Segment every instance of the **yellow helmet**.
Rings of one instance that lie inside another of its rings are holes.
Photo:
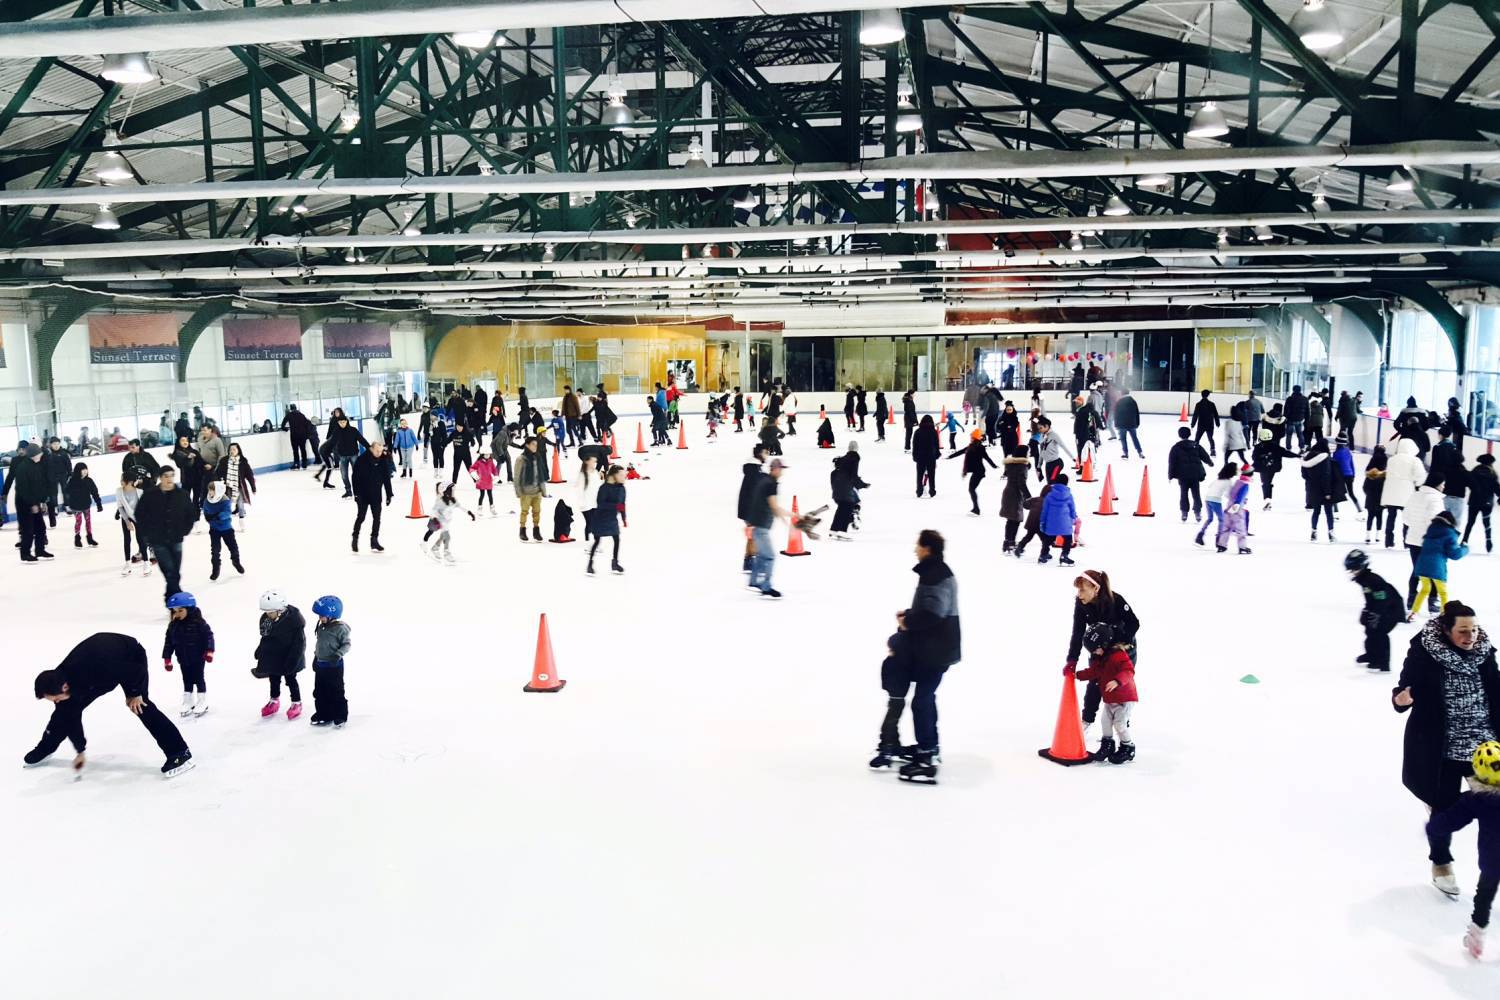
[[[1492,740],[1479,744],[1473,755],[1472,766],[1475,779],[1485,785],[1500,787],[1500,742]]]

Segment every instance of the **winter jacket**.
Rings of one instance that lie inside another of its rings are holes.
[[[1307,419],[1309,409],[1307,396],[1298,391],[1293,391],[1285,401],[1285,418],[1290,422],[1303,421]]]
[[[1206,477],[1206,466],[1211,465],[1213,461],[1200,445],[1193,441],[1181,438],[1171,448],[1168,455],[1168,480],[1176,479],[1184,484],[1191,485],[1201,483]]]
[[[1074,530],[1074,520],[1078,517],[1071,490],[1066,484],[1054,483],[1042,505],[1040,523],[1042,535],[1071,537]]]
[[[352,645],[349,626],[340,619],[316,624],[315,631],[314,668],[344,666],[344,659]]]
[[[297,410],[288,410],[280,426],[281,430],[288,430],[293,439],[305,439],[308,435],[311,425],[307,417],[301,412]]]
[[[1102,622],[1111,625],[1114,635],[1114,644],[1132,646],[1131,655],[1133,660],[1139,622],[1128,602],[1119,594],[1115,592],[1113,602],[1107,607],[1102,605],[1099,597],[1087,604],[1075,598],[1072,629],[1066,659],[1067,663],[1076,665],[1082,645],[1084,634],[1089,625]]]
[[[1231,419],[1224,422],[1224,434],[1222,446],[1226,454],[1232,451],[1244,451],[1247,447],[1243,425],[1239,420]]]
[[[1196,430],[1207,429],[1211,431],[1219,426],[1220,418],[1216,404],[1207,399],[1201,399],[1194,408],[1190,422],[1190,427]]]
[[[1095,681],[1099,684],[1103,702],[1107,704],[1121,704],[1137,702],[1138,697],[1134,679],[1135,675],[1134,666],[1127,651],[1111,647],[1101,655],[1091,655],[1088,667],[1075,673],[1078,680]],[[1112,680],[1118,685],[1111,690],[1105,690]]]
[[[11,474],[18,511],[33,506],[44,504],[55,497],[55,490],[52,485],[46,469],[42,463],[27,458],[16,461],[11,467]]]
[[[875,415],[877,422],[883,423],[888,419],[890,411],[888,402],[883,391],[877,391],[875,405]]]
[[[1414,441],[1403,439],[1397,442],[1395,452],[1389,458],[1381,501],[1384,506],[1404,508],[1425,480],[1426,473],[1419,457],[1419,449]]]
[[[199,607],[186,608],[186,616],[181,620],[169,620],[166,630],[162,658],[169,663],[175,656],[181,664],[197,666],[212,660],[215,649],[213,630],[202,616]]]
[[[399,449],[415,448],[419,442],[416,433],[409,427],[397,429],[394,439],[395,447]]]
[[[1115,426],[1118,430],[1137,430],[1140,426],[1140,414],[1138,406],[1134,398],[1128,395],[1122,395],[1114,405],[1111,415]]]
[[[1434,447],[1429,460],[1431,471],[1441,473],[1444,479],[1443,491],[1446,496],[1461,498],[1466,495],[1469,475],[1465,468],[1459,448],[1451,441],[1443,441]]]
[[[226,455],[216,466],[215,477],[218,481],[229,483],[233,481],[234,485],[231,491],[246,494],[254,494],[257,488],[253,470],[249,462],[242,454],[238,460],[238,464],[234,477],[230,477],[230,458]]]
[[[765,475],[764,469],[761,463],[752,461],[742,464],[742,481],[740,485],[737,506],[737,517],[742,521],[748,521],[750,513],[750,503],[754,493],[755,486],[761,476]]]
[[[1367,508],[1380,507],[1383,503],[1383,497],[1386,475],[1384,470],[1366,468],[1363,484],[1363,493]]]
[[[471,471],[474,476],[476,488],[482,490],[490,490],[494,488],[494,478],[498,471],[498,466],[494,459],[482,457],[473,463]]]
[[[1308,413],[1306,423],[1306,431],[1324,432],[1326,421],[1324,408],[1320,397],[1315,396],[1308,399],[1307,407]]]
[[[605,482],[598,489],[595,512],[591,526],[593,532],[596,536],[611,537],[617,536],[620,530],[618,519],[625,516],[626,489],[622,484]]]
[[[218,534],[222,534],[233,530],[232,505],[228,497],[224,496],[217,501],[205,501],[202,507],[204,520],[208,523],[211,531]]]
[[[931,556],[918,563],[912,570],[920,577],[910,605],[903,615],[905,630],[911,639],[910,650],[914,671],[920,679],[923,674],[939,673],[961,659],[961,630],[957,593],[957,581],[949,567],[939,557]]]
[[[1259,423],[1264,415],[1265,409],[1264,405],[1259,397],[1251,397],[1242,402],[1244,419],[1248,423]]]
[[[1500,790],[1487,787],[1463,792],[1454,804],[1434,814],[1427,823],[1426,830],[1430,836],[1451,835],[1474,821],[1478,820],[1478,852],[1481,877],[1500,875]]]
[[[1341,484],[1336,487],[1334,479],[1334,468],[1331,457],[1327,451],[1321,450],[1301,458],[1301,472],[1304,480],[1306,509],[1320,509],[1326,504],[1337,503],[1341,500],[1343,493]]]
[[[1360,618],[1365,627],[1378,626],[1387,630],[1405,619],[1407,613],[1402,594],[1383,578],[1367,568],[1354,575],[1353,580],[1361,587],[1364,603]]]
[[[50,446],[43,452],[42,465],[49,483],[55,487],[64,487],[72,475],[72,460],[70,455],[60,447],[54,450]]]
[[[97,486],[92,477],[72,476],[64,487],[64,502],[70,510],[77,512],[85,510],[91,506],[102,511],[102,503]]]
[[[569,392],[564,395],[561,402],[561,411],[562,415],[565,419],[576,420],[581,418],[581,407],[576,393]]]
[[[536,452],[528,451],[523,445],[518,448],[519,453],[516,460],[512,485],[517,496],[547,496],[546,486],[548,475],[545,460],[539,446]]]
[[[1097,432],[1102,424],[1098,413],[1090,403],[1078,409],[1074,414],[1074,425],[1073,429],[1075,440],[1089,441],[1097,439]]]
[[[1458,531],[1443,521],[1433,520],[1422,538],[1421,548],[1414,567],[1414,573],[1418,576],[1446,582],[1449,561],[1461,559],[1468,554],[1468,547],[1460,542]]]
[[[443,530],[450,530],[453,523],[458,513],[470,513],[456,501],[450,503],[440,498],[434,505],[431,516],[432,520],[436,521],[439,528]]]
[[[38,763],[54,752],[64,739],[71,742],[76,752],[83,753],[86,748],[86,739],[82,723],[82,711],[93,701],[117,687],[121,687],[126,698],[144,697],[148,691],[149,675],[146,650],[132,637],[115,633],[99,632],[80,642],[57,667],[69,689],[70,698],[55,704],[41,741],[26,757],[27,763]]]
[[[385,500],[392,500],[391,469],[384,457],[377,459],[367,450],[354,461],[351,476],[352,492],[356,498],[370,504],[381,504],[383,494]]]
[[[1487,511],[1491,509],[1497,494],[1497,475],[1492,465],[1477,465],[1470,475],[1469,497],[1468,499],[1470,510]]]
[[[300,611],[294,606],[289,606],[274,620],[264,613],[260,619],[261,639],[254,653],[258,665],[252,671],[253,675],[263,679],[273,676],[291,676],[304,669],[306,648],[305,621]]]
[[[1007,458],[1002,460],[1002,473],[1005,483],[1000,502],[1000,517],[1010,521],[1019,521],[1024,514],[1022,503],[1029,495],[1029,487],[1028,478],[1030,466],[1029,460],[1022,458]]]
[[[208,439],[199,441],[197,448],[202,465],[209,468],[203,471],[207,474],[209,469],[216,470],[227,455],[227,445],[222,438],[211,433]]]
[[[1044,485],[1040,494],[1024,501],[1022,505],[1026,513],[1024,527],[1027,533],[1041,534],[1041,519],[1044,502],[1053,487],[1050,483]]]
[[[449,433],[444,422],[440,419],[433,421],[430,434],[430,445],[435,456],[440,456],[449,441]]]
[[[1403,511],[1402,521],[1406,528],[1406,544],[1413,546],[1423,545],[1429,528],[1435,515],[1444,509],[1442,493],[1437,489],[1423,485],[1414,495]]]
[[[191,530],[198,517],[198,511],[193,505],[187,491],[178,486],[170,491],[154,488],[143,492],[136,508],[136,523],[140,535],[149,545],[168,545],[180,543]]]
[[[940,448],[940,443],[936,429],[929,430],[920,426],[912,435],[912,459],[918,463],[926,463],[935,462],[939,456]]]
[[[351,458],[357,456],[362,448],[367,448],[368,444],[354,422],[351,420],[344,424],[335,422],[330,425],[327,432],[327,438],[333,445],[335,453],[342,458]],[[434,428],[434,441],[437,435]]]
[[[1352,453],[1347,446],[1339,445],[1333,453],[1333,460],[1336,464],[1339,474],[1344,477],[1351,478],[1355,475],[1355,467]]]
[[[1444,764],[1448,757],[1448,706],[1445,690],[1447,669],[1435,653],[1463,658],[1476,667],[1482,685],[1491,731],[1500,736],[1500,671],[1497,667],[1495,649],[1482,629],[1474,648],[1468,651],[1459,650],[1448,642],[1438,619],[1434,618],[1410,641],[1398,682],[1392,690],[1392,706],[1397,713],[1410,713],[1406,724],[1403,743],[1402,783],[1421,801],[1432,807],[1450,795],[1450,785],[1443,779]],[[1404,707],[1395,704],[1394,696],[1407,688],[1411,689],[1412,704]]]
[[[860,479],[858,472],[858,453],[847,453],[833,460],[833,470],[830,474],[830,486],[832,499],[839,504],[859,504],[858,489],[868,488],[869,484]]]
[[[1274,440],[1258,442],[1251,451],[1252,467],[1259,472],[1268,472],[1274,475],[1280,472],[1283,466],[1283,458],[1297,458],[1298,454],[1284,448]]]
[[[190,486],[198,482],[202,460],[198,451],[191,447],[183,447],[179,445],[170,452],[168,457],[176,468],[179,476],[179,485]]]
[[[129,478],[138,484],[148,484],[154,482],[160,471],[160,467],[155,458],[148,452],[143,449],[139,452],[127,452],[122,460],[122,478]]]
[[[902,401],[903,407],[903,418],[905,426],[916,426],[917,422],[917,412],[914,399],[910,394],[905,394]]]
[[[983,479],[985,472],[985,464],[992,468],[998,468],[990,457],[982,440],[971,442],[967,447],[956,451],[948,456],[950,460],[961,456],[965,459],[962,470],[964,475],[977,475]]]

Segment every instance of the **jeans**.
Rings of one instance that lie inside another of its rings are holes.
[[[1117,426],[1116,428],[1122,447],[1122,457],[1128,458],[1129,450],[1129,443],[1133,442],[1138,455],[1143,457],[1143,453],[1136,430],[1135,428],[1122,428]]]
[[[357,456],[352,456],[338,455],[338,462],[341,478],[346,494],[352,493],[352,488],[350,475],[352,468]]]
[[[935,694],[945,672],[940,670],[916,681],[916,688],[911,703],[917,745],[921,751],[936,754],[940,748],[938,726],[938,713]]]
[[[165,599],[180,591],[180,572],[183,546],[180,540],[174,543],[151,543],[151,550],[165,581]]]
[[[1464,497],[1444,496],[1444,509],[1453,516],[1456,524],[1460,524],[1464,523],[1465,517],[1466,502]]]
[[[1201,542],[1210,526],[1217,520],[1222,526],[1223,520],[1223,505],[1220,501],[1210,500],[1206,502],[1206,515],[1196,537]]]
[[[774,567],[775,551],[769,527],[752,527],[752,539],[755,551],[751,561],[750,586],[764,591],[772,588],[772,575]]]
[[[1317,527],[1320,516],[1326,516],[1327,530],[1331,533],[1333,529],[1333,522],[1334,504],[1331,502],[1325,502],[1311,508],[1312,512],[1311,517],[1311,530],[1315,532]]]
[[[1285,440],[1289,449],[1292,436],[1295,434],[1298,440],[1298,450],[1306,448],[1306,436],[1304,430],[1304,420],[1290,420],[1289,418],[1286,422]]]

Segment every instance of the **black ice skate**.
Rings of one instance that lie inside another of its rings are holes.
[[[902,765],[899,771],[900,780],[914,783],[927,784],[937,784],[936,778],[938,770],[936,764],[939,759],[935,753],[918,751],[909,762]]]
[[[162,774],[167,778],[173,778],[194,768],[191,752],[186,749],[179,754],[168,758],[161,768]]]
[[[1108,759],[1111,764],[1123,764],[1134,760],[1136,750],[1134,742],[1125,742],[1120,744],[1119,748],[1113,753],[1109,755]]]
[[[875,755],[869,762],[869,768],[878,770],[891,767],[898,762],[911,761],[916,755],[919,749],[914,745],[882,745],[878,747]]]
[[[1116,745],[1113,737],[1103,737],[1098,749],[1090,754],[1090,759],[1096,762],[1102,761],[1110,758],[1116,750]]]

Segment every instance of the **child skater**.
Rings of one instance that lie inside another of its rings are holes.
[[[1344,558],[1344,567],[1353,581],[1361,586],[1365,603],[1358,619],[1365,632],[1364,654],[1356,658],[1356,662],[1365,664],[1371,671],[1390,672],[1390,643],[1389,634],[1396,625],[1405,619],[1405,607],[1400,594],[1390,583],[1372,571],[1367,553],[1355,548]]]
[[[351,648],[350,627],[342,621],[343,603],[337,596],[326,595],[314,601],[311,611],[319,617],[315,632],[314,675],[315,680],[314,693],[315,710],[311,720],[313,726],[333,726],[341,729],[348,720],[348,705],[345,694],[344,671],[344,658]]]
[[[221,547],[228,547],[232,566],[240,575],[245,572],[240,560],[240,555],[233,519],[231,515],[231,502],[226,494],[224,484],[216,480],[209,483],[207,496],[202,508],[204,520],[208,523],[211,547],[211,580],[218,580],[221,568]]]
[[[1070,478],[1064,473],[1058,473],[1049,490],[1044,490],[1039,522],[1041,539],[1041,554],[1037,562],[1042,565],[1051,561],[1051,548],[1057,537],[1062,539],[1059,563],[1063,566],[1075,565],[1070,555],[1074,542],[1074,530],[1078,519],[1075,502],[1068,484]]]
[[[125,563],[120,575],[129,576],[137,563],[143,566],[143,575],[150,576],[151,562],[146,550],[144,541],[136,528],[135,511],[141,495],[139,488],[131,475],[127,473],[122,479],[115,495],[116,505],[115,517],[121,524]],[[132,553],[132,536],[135,540],[137,553]]]
[[[953,413],[949,411],[944,427],[949,435],[949,450],[952,451],[956,449],[956,443],[957,435],[960,430],[960,422],[957,416]]]
[[[1333,454],[1333,458],[1338,476],[1342,483],[1344,492],[1355,506],[1357,512],[1363,512],[1356,494],[1355,485],[1355,467],[1352,453],[1349,447],[1348,439],[1345,435],[1341,434],[1336,437],[1336,446]]]
[[[830,418],[825,416],[818,426],[816,434],[816,442],[819,448],[833,448],[835,444],[834,434]]]
[[[1209,526],[1218,520],[1222,529],[1224,518],[1224,509],[1229,491],[1238,474],[1239,466],[1235,461],[1228,461],[1221,468],[1216,479],[1204,490],[1204,496],[1206,515],[1195,538],[1195,544],[1202,546]]]
[[[604,482],[597,490],[595,513],[591,527],[594,538],[589,554],[586,572],[589,576],[595,575],[593,561],[601,540],[605,537],[611,538],[613,549],[611,564],[611,571],[617,575],[625,573],[619,562],[621,522],[628,526],[625,514],[626,508],[626,489],[623,484],[624,472],[618,464],[609,468]]]
[[[475,507],[481,511],[488,498],[492,518],[497,516],[493,493],[496,475],[500,469],[488,449],[481,449],[480,456],[471,469],[471,476],[480,495]],[[452,493],[449,489],[445,494]]]
[[[261,638],[255,652],[256,665],[252,670],[252,676],[270,681],[270,699],[261,710],[261,718],[268,718],[279,714],[281,684],[284,679],[291,702],[287,712],[288,721],[295,721],[303,712],[296,674],[306,667],[305,658],[306,642],[305,621],[299,609],[289,604],[278,590],[267,590],[259,597],[259,607],[262,613],[258,625]]]
[[[948,456],[950,460],[961,456],[964,458],[963,473],[969,476],[968,492],[971,498],[971,516],[980,516],[977,491],[986,474],[984,467],[986,463],[992,468],[998,468],[989,455],[984,440],[984,430],[976,428],[970,433],[971,441],[964,450],[954,451]],[[950,424],[954,418],[950,412],[949,416]],[[950,449],[952,435],[950,432]]]
[[[1407,621],[1414,621],[1417,611],[1435,590],[1439,606],[1447,605],[1447,574],[1449,561],[1461,559],[1468,554],[1468,547],[1460,542],[1455,517],[1444,509],[1434,516],[1421,542],[1414,569],[1418,582],[1416,593],[1411,603]]]
[[[1249,465],[1240,468],[1239,476],[1233,480],[1226,494],[1225,505],[1219,519],[1219,528],[1216,538],[1216,551],[1221,553],[1227,550],[1227,541],[1232,534],[1236,539],[1237,554],[1252,554],[1246,543],[1248,528],[1248,512],[1247,505],[1251,482]]]
[[[213,661],[215,645],[212,629],[203,617],[192,594],[181,591],[171,596],[166,603],[169,615],[163,650],[165,669],[170,672],[173,668],[174,653],[181,668],[184,691],[180,717],[192,715],[200,717],[208,711],[205,677],[205,664]]]
[[[64,498],[67,508],[75,513],[75,547],[83,547],[83,538],[80,533],[86,535],[88,547],[97,547],[97,543],[92,534],[91,507],[102,513],[102,503],[97,486],[90,476],[87,464],[80,462],[75,465],[73,472],[64,489]]]
[[[1470,790],[1461,794],[1455,803],[1431,816],[1426,828],[1429,836],[1450,836],[1477,819],[1478,825],[1479,880],[1474,893],[1474,906],[1463,944],[1473,958],[1478,959],[1482,956],[1485,932],[1500,879],[1500,742],[1490,740],[1479,744],[1472,757],[1472,775],[1466,779]]]
[[[1134,760],[1136,751],[1131,728],[1133,709],[1138,700],[1133,663],[1127,651],[1128,643],[1115,643],[1114,628],[1108,622],[1095,622],[1086,628],[1084,638],[1085,646],[1091,653],[1088,667],[1076,673],[1077,680],[1098,682],[1102,692],[1102,737],[1099,749],[1090,755],[1093,760],[1121,764]],[[1072,668],[1064,667],[1065,674]]]
[[[553,410],[548,424],[552,438],[565,456],[568,450],[567,445],[566,423],[559,410]]]
[[[400,457],[401,463],[400,479],[415,475],[415,451],[418,441],[416,433],[410,428],[407,419],[402,419],[394,439],[395,447]]]
[[[477,520],[475,514],[464,509],[455,499],[453,485],[449,484],[443,488],[441,495],[435,504],[428,525],[428,529],[423,539],[423,546],[435,532],[438,536],[428,553],[435,561],[439,559],[439,549],[443,550],[441,558],[451,565],[455,562],[450,552],[451,530],[451,523],[454,516],[460,512],[468,514],[472,521]]]
[[[1006,521],[1002,554],[1013,552],[1020,523],[1025,514],[1024,503],[1030,495],[1027,480],[1030,463],[1026,447],[1017,444],[1002,461],[1002,476],[1005,482],[1000,503],[1000,515]]]

